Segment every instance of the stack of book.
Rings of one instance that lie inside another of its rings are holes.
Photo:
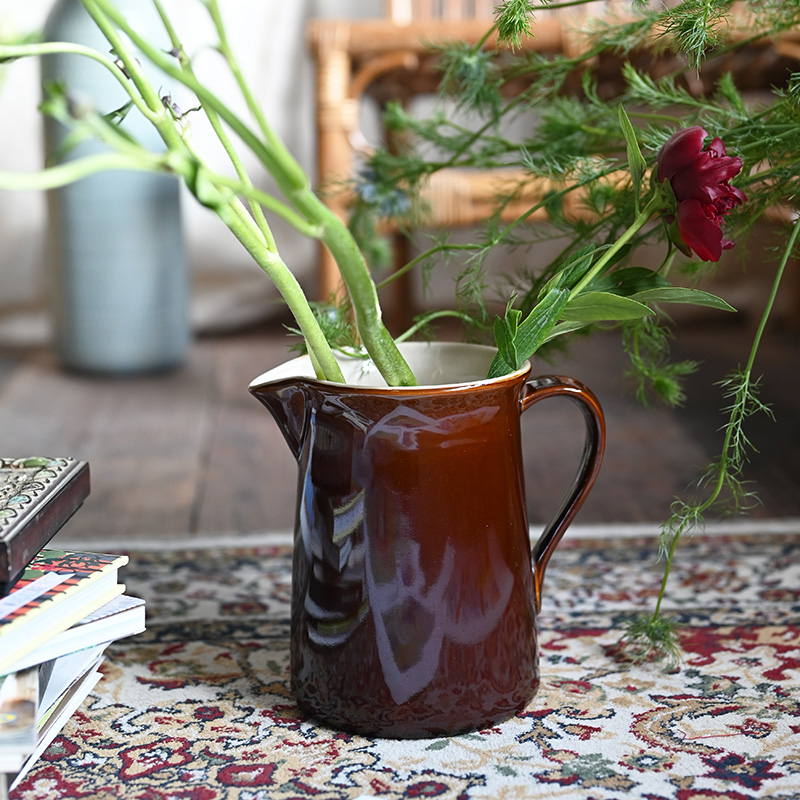
[[[107,646],[117,640],[145,630],[144,601],[124,594],[125,586],[119,582],[119,570],[128,562],[128,556],[47,549],[45,545],[82,503],[89,491],[88,465],[69,459],[0,459],[0,799],[4,797],[22,778],[101,678],[100,666]]]

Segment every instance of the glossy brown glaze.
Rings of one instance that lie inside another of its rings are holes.
[[[536,615],[544,570],[549,556],[592,485],[603,451],[603,418],[598,403],[588,390],[568,378],[549,377],[528,381],[525,373],[473,385],[407,389],[367,389],[306,379],[285,379],[252,386],[251,391],[271,410],[299,461],[299,478],[293,574],[292,637],[292,689],[301,707],[336,727],[367,734],[401,737],[445,735],[486,727],[511,715],[531,701],[539,685]],[[553,394],[568,396],[580,404],[587,417],[587,446],[575,483],[531,555],[525,504],[519,418],[524,409]]]

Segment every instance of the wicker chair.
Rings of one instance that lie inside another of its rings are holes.
[[[409,102],[413,97],[435,92],[438,77],[428,43],[445,41],[477,41],[490,27],[494,0],[390,0],[386,18],[363,20],[316,19],[311,22],[307,32],[316,72],[317,179],[329,206],[343,218],[347,217],[348,195],[336,189],[353,176],[359,155],[369,151],[369,145],[360,128],[361,104],[367,96],[382,109],[390,101]],[[508,176],[443,170],[433,178],[428,190],[434,225],[464,226],[486,217],[489,204],[498,191],[498,180],[508,180]],[[562,24],[555,15],[538,18],[536,38],[527,40],[524,46],[544,51],[563,51],[565,44]],[[324,299],[340,288],[338,271],[329,253],[323,248],[320,254],[318,277],[318,295]],[[408,298],[394,297],[391,304],[404,303]]]
[[[312,19],[306,32],[316,71],[317,179],[329,206],[344,219],[348,213],[348,193],[338,188],[354,176],[359,155],[369,152],[369,145],[360,127],[361,105],[367,96],[381,109],[390,101],[410,102],[413,97],[436,92],[439,75],[435,67],[436,57],[430,50],[430,42],[479,40],[490,26],[496,0],[388,0],[386,17],[367,20]],[[486,219],[502,186],[518,183],[519,173],[443,170],[432,176],[426,191],[433,226],[464,227]],[[711,87],[722,70],[736,72],[745,88],[770,85],[772,78],[800,55],[800,33],[792,30],[776,41],[756,43],[753,50],[733,64],[721,58],[714,74],[710,72],[696,89],[699,94]],[[535,37],[524,40],[521,46],[541,52],[570,54],[578,51],[582,43],[561,12],[538,12]],[[318,270],[318,294],[323,299],[340,290],[338,271],[328,251],[321,249]],[[507,207],[503,216],[512,220],[538,200],[550,187],[530,182],[525,195]],[[412,304],[408,283],[396,282],[395,293],[384,307],[408,309]],[[594,65],[611,93],[619,77],[613,57],[606,63]],[[647,66],[656,74],[675,65],[669,58],[662,56]],[[598,14],[619,0],[598,0],[589,11]],[[571,196],[572,213],[580,213],[580,198]],[[398,263],[405,258],[402,241],[397,242]],[[497,42],[490,37],[486,45],[493,48]],[[544,218],[543,213],[532,216],[531,221]]]

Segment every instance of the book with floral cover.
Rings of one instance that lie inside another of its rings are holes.
[[[34,559],[8,595],[0,599],[0,675],[4,674],[25,656],[42,645],[54,636],[71,627],[87,615],[123,592],[125,587],[118,583],[118,569],[128,562],[128,556],[52,550],[45,549]]]
[[[6,595],[32,559],[84,502],[90,491],[89,467],[87,463],[70,458],[31,457],[27,458],[0,458],[0,596]]]

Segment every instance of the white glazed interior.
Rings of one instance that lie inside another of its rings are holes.
[[[443,342],[409,342],[399,344],[400,351],[409,364],[421,386],[445,386],[485,380],[490,365],[496,353],[496,348],[474,344]],[[386,383],[371,361],[346,357],[338,357],[347,384],[365,387],[385,387]],[[268,383],[298,377],[314,378],[314,370],[307,355],[287,362],[259,376],[250,383],[251,388]],[[528,369],[526,364],[521,371]]]

